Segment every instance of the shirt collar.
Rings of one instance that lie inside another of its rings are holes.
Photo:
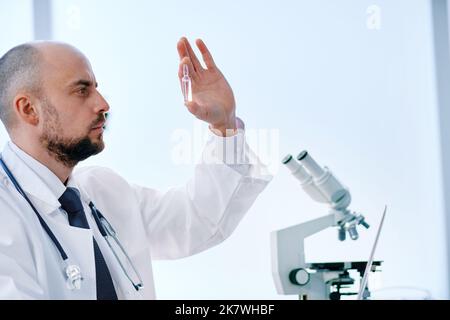
[[[52,213],[61,206],[58,200],[67,188],[53,172],[44,165],[32,157],[22,150],[12,142],[8,142],[3,151],[2,156],[6,164],[24,191],[30,196],[34,198],[33,200],[39,202],[39,206],[42,212],[48,214]]]

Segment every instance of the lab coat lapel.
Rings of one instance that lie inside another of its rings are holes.
[[[7,144],[2,153],[2,157],[8,167],[21,187],[27,194],[29,196],[31,196],[40,203],[40,213],[47,214],[54,212],[58,208],[60,207],[58,200],[48,187],[33,170],[29,167],[19,158],[8,144]]]

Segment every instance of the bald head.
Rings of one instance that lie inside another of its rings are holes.
[[[33,44],[22,44],[8,51],[4,56],[0,58],[0,119],[4,124],[8,131],[12,128],[16,120],[14,116],[13,105],[14,98],[18,91],[23,90],[23,91],[39,95],[40,83],[40,74],[39,70],[40,54],[38,49]]]
[[[16,124],[17,120],[14,114],[14,98],[19,93],[30,94],[40,98],[45,98],[44,87],[44,82],[56,73],[59,77],[64,70],[68,73],[72,72],[69,67],[74,65],[74,61],[80,61],[90,69],[90,65],[87,59],[79,50],[72,46],[64,43],[51,41],[39,41],[22,44],[15,47],[8,51],[4,56],[0,58],[0,119],[3,123],[8,131]],[[44,79],[42,70],[45,70],[46,77]],[[55,82],[62,80],[54,77]]]

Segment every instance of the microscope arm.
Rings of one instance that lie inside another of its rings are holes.
[[[304,239],[323,230],[336,225],[336,214],[331,214],[290,227],[272,232],[271,237],[272,267],[272,273],[278,294],[296,294],[298,291],[298,285],[291,282],[288,276],[292,270],[307,267],[305,260]]]

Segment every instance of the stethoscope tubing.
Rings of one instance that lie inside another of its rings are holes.
[[[5,172],[17,190],[28,203],[33,210],[37,217],[41,225],[48,235],[58,250],[63,261],[67,261],[68,257],[65,251],[60,243],[50,228],[39,213],[31,201],[25,193],[20,185],[17,181],[14,176],[5,163],[0,154],[0,164],[3,168]]]

